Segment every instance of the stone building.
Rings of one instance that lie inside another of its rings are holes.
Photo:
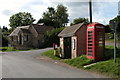
[[[43,46],[43,38],[45,34],[46,31],[51,30],[54,28],[50,26],[48,26],[37,24],[32,24],[27,26],[22,26],[15,28],[15,29],[9,36],[9,41],[10,45],[17,48],[18,49],[26,49],[35,48],[39,48]]]
[[[78,23],[80,24],[77,24],[67,27],[57,35],[60,37],[60,41],[61,55],[63,58],[75,58],[81,55],[81,54],[85,54],[86,52],[86,24],[82,23]]]

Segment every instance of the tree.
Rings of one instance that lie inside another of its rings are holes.
[[[24,26],[32,24],[35,20],[36,19],[33,19],[32,15],[30,13],[26,12],[19,12],[19,13],[12,15],[9,20],[10,24],[9,25],[13,28],[15,28],[19,26]]]
[[[37,24],[42,23],[44,23],[42,18],[40,18],[37,23]]]
[[[4,26],[3,27],[2,29],[1,27],[2,33],[2,46],[8,46],[8,34],[9,36],[8,28]]]
[[[55,11],[53,7],[48,7],[48,9],[47,7],[48,11],[43,13],[43,19],[55,20],[54,19]]]
[[[72,23],[69,25],[72,25],[85,22],[86,23],[88,24],[89,22],[87,18],[78,18],[74,19]]]
[[[110,29],[110,25],[105,25],[105,33],[109,33],[112,32],[111,27]]]
[[[44,12],[42,17],[44,18],[40,18],[37,23],[44,23],[46,25],[50,26],[54,26],[55,28],[64,27],[68,22],[68,17],[67,8],[62,5],[58,5],[56,10],[52,7],[48,7],[46,12]]]
[[[44,12],[42,17],[44,18],[40,18],[37,23],[37,24],[42,23],[43,23],[48,26],[55,26],[55,18],[54,17],[55,13],[55,9],[52,7],[48,7],[46,12]]]
[[[47,31],[44,37],[44,47],[50,47],[54,44],[52,43],[57,43],[55,44],[59,45],[59,39],[58,34],[65,28],[63,27],[59,28],[58,28],[51,30]]]
[[[8,28],[4,26],[3,25],[2,32],[7,31],[8,31]]]
[[[68,17],[68,15],[67,10],[68,12],[67,8],[68,7],[66,7],[61,4],[57,6],[57,8],[55,16],[57,20],[56,20],[58,24],[58,27],[63,27],[61,26],[65,27],[69,20]]]
[[[115,17],[114,19],[110,20],[110,22],[113,21],[118,22],[117,29],[116,30],[118,31],[116,32],[120,34],[120,16]]]
[[[119,16],[115,17],[115,18],[110,20],[109,22],[114,21],[118,23],[116,24],[118,24],[116,29],[118,41],[120,40],[120,16]],[[110,26],[111,28],[111,25]]]

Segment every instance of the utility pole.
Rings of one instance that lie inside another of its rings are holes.
[[[92,2],[93,1],[89,0],[89,9],[90,19],[90,23],[92,23]]]
[[[119,26],[120,22],[119,23],[120,13],[120,0],[118,3],[118,15],[117,19],[118,17],[117,22],[117,28]],[[118,39],[118,48],[120,48],[120,43],[119,45],[120,39],[120,34],[119,32],[117,37]]]
[[[117,22],[113,23],[115,24],[114,27],[114,62],[116,62],[116,32]]]

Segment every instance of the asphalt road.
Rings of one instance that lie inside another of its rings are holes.
[[[44,52],[45,51],[52,49],[50,48],[45,48],[47,49],[34,50],[28,51],[24,51],[8,52],[3,52],[2,55],[0,53],[0,57],[1,55],[2,57],[2,78],[104,78],[106,77],[97,74],[81,70],[79,70],[75,68],[69,67],[65,65],[61,65],[57,63],[49,61],[50,60],[43,60],[41,59],[39,60],[35,58],[40,55],[40,53]]]

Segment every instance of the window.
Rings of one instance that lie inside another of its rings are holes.
[[[92,35],[93,34],[88,34],[88,37],[91,37]]]
[[[92,37],[91,37],[89,38],[88,39],[88,40],[92,40]]]
[[[92,52],[93,54],[92,49],[93,45],[92,44],[92,35],[93,37],[92,33],[94,33],[92,31],[88,31],[88,56],[92,56]]]
[[[27,35],[24,36],[24,41],[28,41],[29,40],[29,36]]]
[[[88,40],[92,40],[92,31],[88,31]]]
[[[88,31],[88,33],[92,33],[92,31]]]
[[[29,36],[28,35],[26,36],[27,40],[26,41],[30,40],[29,39]]]
[[[88,43],[92,43],[92,41],[88,41]]]
[[[11,36],[11,41],[13,41],[13,36]]]
[[[88,49],[92,49],[92,47],[88,47]]]
[[[88,55],[91,56],[92,56],[92,50],[88,50]]]
[[[92,56],[92,52],[88,52],[88,56]]]
[[[75,50],[75,39],[73,39],[72,42],[72,49]]]
[[[92,44],[88,44],[88,46],[92,46]]]

